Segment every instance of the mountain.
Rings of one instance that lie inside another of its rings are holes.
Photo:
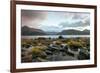
[[[46,34],[43,30],[39,29],[31,28],[27,26],[23,26],[22,28],[21,26],[21,35],[27,35],[25,36],[32,35],[46,35]]]
[[[62,35],[89,35],[90,33],[90,31],[86,29],[82,31],[78,30],[71,29],[67,30],[64,30],[57,34]]]
[[[25,36],[26,34],[26,36],[31,35],[89,35],[90,34],[90,30],[85,29],[85,30],[82,31],[73,29],[64,30],[60,32],[46,32],[40,29],[32,28],[31,28],[27,26],[23,26],[22,28],[21,26],[21,35]]]
[[[82,31],[86,34],[90,34],[90,30],[89,30],[86,29]]]

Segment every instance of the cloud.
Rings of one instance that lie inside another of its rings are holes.
[[[85,27],[90,25],[90,15],[86,13],[87,14],[83,13],[70,13],[68,14],[72,14],[70,18],[70,15],[67,14],[68,17],[69,15],[69,19],[68,19],[65,21],[60,23],[59,26],[62,26],[63,28],[66,27]]]
[[[61,28],[57,26],[54,26],[50,25],[52,26],[44,25],[46,26],[41,26],[40,28],[45,31],[52,32],[60,32],[62,29]]]
[[[89,13],[74,13],[72,19],[83,19],[89,17]]]
[[[89,13],[85,12],[64,12],[63,15],[65,18],[77,20],[78,19],[83,19],[89,16]]]
[[[34,27],[38,27],[43,20],[45,20],[46,16],[46,13],[42,11],[38,11],[34,10],[36,11],[32,10],[21,10],[21,14],[22,26],[28,26],[32,27],[30,26]]]
[[[84,27],[74,27],[76,28],[71,27],[67,27],[62,30],[74,29],[77,30],[82,30],[80,31],[86,30],[84,29],[90,30],[90,26],[85,26],[87,27],[82,28]]]
[[[90,14],[85,12],[73,12],[59,11],[61,12],[57,11],[59,12],[55,11],[46,11],[32,10],[21,10],[21,22],[22,26],[28,26],[34,28],[38,28],[42,29],[46,31],[60,31],[65,28],[76,28],[81,29],[77,27],[84,27],[84,28],[90,25]]]

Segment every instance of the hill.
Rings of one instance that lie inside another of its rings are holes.
[[[57,34],[62,35],[89,35],[90,33],[90,31],[86,29],[82,31],[78,30],[71,29],[67,30],[64,30]]]
[[[23,26],[22,28],[21,26],[21,35],[28,35],[26,36],[31,35],[46,35],[46,34],[43,30],[39,29],[31,28],[27,26]]]

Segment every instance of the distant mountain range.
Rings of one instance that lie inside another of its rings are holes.
[[[90,30],[85,29],[85,30],[82,31],[73,29],[65,30],[64,30],[60,32],[46,32],[40,29],[31,28],[27,26],[23,26],[22,28],[21,26],[21,35],[25,35],[23,36],[27,35],[25,36],[32,35],[89,35],[90,34]]]
[[[43,30],[39,29],[31,28],[27,26],[23,26],[22,28],[21,26],[21,35],[46,35],[46,34]]]
[[[64,30],[57,34],[64,35],[89,35],[90,34],[90,30],[85,29],[85,30],[82,31],[71,29],[68,30]]]

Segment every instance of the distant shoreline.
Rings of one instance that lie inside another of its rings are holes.
[[[78,38],[85,37],[89,38],[91,36],[89,35],[37,35],[31,36],[27,35],[29,36],[21,36],[22,40],[24,38],[28,39],[41,38],[59,38],[57,37],[62,36],[64,38]]]

